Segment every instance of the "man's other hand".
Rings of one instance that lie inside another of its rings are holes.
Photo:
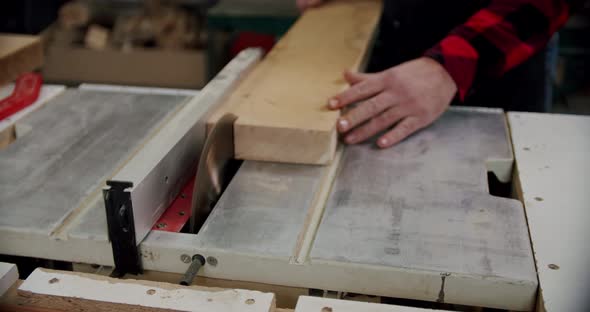
[[[304,11],[309,8],[318,6],[324,2],[324,0],[296,0],[297,8],[298,6],[299,10],[303,12]]]
[[[337,130],[344,135],[344,142],[348,144],[354,144],[362,142],[385,130],[389,130],[377,140],[377,145],[381,148],[387,148],[401,141],[413,133],[429,125],[442,115],[449,106],[457,91],[457,87],[454,81],[445,69],[437,62],[431,58],[423,57],[399,65],[379,73],[369,74],[345,72],[344,77],[351,87],[330,99],[328,105],[329,109],[340,109],[355,103],[359,104],[347,112],[337,121]]]

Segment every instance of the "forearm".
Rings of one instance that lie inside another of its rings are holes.
[[[544,47],[553,34],[566,22],[571,8],[566,0],[492,0],[489,4],[476,13],[465,23],[453,29],[449,35],[424,54],[433,58],[442,64],[457,84],[459,96],[461,100],[465,99],[476,81],[486,76],[498,77],[526,60]]]

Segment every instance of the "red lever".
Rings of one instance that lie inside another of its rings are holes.
[[[16,81],[14,89],[10,96],[0,101],[0,120],[7,118],[34,103],[38,98],[41,88],[43,80],[41,74],[31,73],[24,73]]]

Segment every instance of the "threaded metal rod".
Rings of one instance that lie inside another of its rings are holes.
[[[180,284],[186,286],[191,285],[198,272],[200,269],[206,262],[205,258],[201,255],[196,255],[192,256],[192,261],[189,267],[183,276],[183,277],[180,282]]]

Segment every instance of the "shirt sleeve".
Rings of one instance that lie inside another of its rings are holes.
[[[475,82],[484,76],[493,77],[499,77],[514,67],[520,64],[544,47],[552,36],[568,20],[570,9],[566,0],[491,0],[487,5],[473,15],[463,24],[455,28],[442,40],[435,46],[427,51],[425,55],[434,59],[443,65],[457,84],[459,97],[462,102],[470,92]]]

